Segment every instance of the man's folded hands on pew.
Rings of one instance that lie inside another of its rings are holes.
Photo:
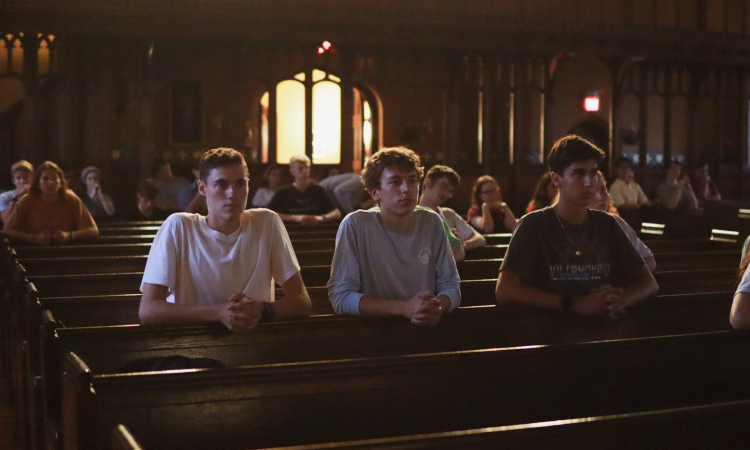
[[[226,304],[221,305],[220,316],[220,320],[229,330],[240,333],[248,333],[256,326],[262,317],[263,303],[250,298],[242,293],[237,293],[232,296]]]
[[[428,291],[423,291],[418,293],[410,299],[404,302],[405,311],[404,315],[411,320],[412,323],[418,325],[430,325],[438,323],[443,312],[440,300]]]
[[[605,316],[616,319],[623,315],[627,306],[626,302],[622,297],[624,289],[607,285],[603,285],[593,291],[584,297],[575,298],[570,308],[573,312],[583,315],[596,316]]]

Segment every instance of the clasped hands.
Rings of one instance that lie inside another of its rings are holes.
[[[419,325],[432,325],[438,323],[443,312],[440,300],[428,291],[422,291],[404,302],[404,306],[403,315],[410,320],[412,324]]]
[[[31,242],[37,245],[43,246],[47,246],[53,243],[58,244],[63,244],[71,242],[72,238],[72,232],[68,232],[60,230],[58,230],[51,234],[49,231],[43,231],[39,233],[32,235]]]
[[[624,314],[628,304],[622,297],[624,289],[607,285],[602,285],[584,297],[576,298],[571,305],[571,310],[576,313],[583,315],[596,316],[606,316],[612,319],[616,319],[620,317]]]
[[[220,305],[219,319],[223,325],[233,332],[242,333],[248,333],[257,325],[262,316],[263,306],[263,302],[255,300],[242,293],[237,293],[232,296],[227,303]]]

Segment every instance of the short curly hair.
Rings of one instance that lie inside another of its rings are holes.
[[[381,180],[383,172],[387,169],[395,167],[409,171],[414,171],[417,175],[420,183],[424,173],[424,168],[422,167],[420,157],[413,151],[404,147],[383,148],[370,158],[361,173],[362,179],[367,189],[377,189],[381,187]]]
[[[246,174],[248,174],[248,170],[247,165],[241,153],[234,149],[228,148],[216,148],[205,152],[200,158],[199,163],[200,179],[205,183],[211,171],[218,167],[239,164],[243,166]]]

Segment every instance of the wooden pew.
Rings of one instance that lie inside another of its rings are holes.
[[[80,275],[51,275],[29,276],[30,280],[36,285],[42,296],[52,296],[93,295],[105,292],[112,294],[126,294],[138,292],[142,278],[142,271],[121,273],[88,274]],[[698,292],[711,292],[729,290],[736,287],[737,270],[733,268],[727,269],[699,269],[672,271],[657,271],[655,276],[660,288],[659,292],[664,294]],[[482,282],[489,285],[483,287],[482,292],[493,292],[500,262],[484,263],[478,262],[460,271],[465,276],[483,277]],[[325,286],[330,276],[330,266],[307,266],[302,269],[302,277],[308,287]],[[477,272],[470,270],[476,268]],[[474,274],[481,271],[481,274]]]
[[[695,406],[750,398],[750,362],[745,358],[750,348],[750,335],[745,333],[719,332],[562,345],[503,348],[349,360],[250,366],[238,368],[131,374],[101,374],[74,353],[67,354],[63,367],[64,437],[66,449],[104,447],[110,430],[120,422],[139,436],[144,446],[163,449],[192,447],[222,448],[276,446],[442,432],[592,416],[635,413],[641,411]],[[222,420],[205,420],[220,415]],[[290,424],[297,425],[290,434]]]
[[[445,317],[438,327],[420,328],[398,319],[381,320],[338,317],[320,318],[298,322],[263,324],[251,335],[233,335],[220,327],[107,327],[61,328],[49,312],[45,314],[43,367],[49,408],[59,403],[59,382],[54,379],[60,368],[54,365],[66,351],[73,351],[87,359],[94,370],[110,372],[135,359],[178,353],[193,357],[215,357],[232,366],[263,363],[276,363],[322,359],[338,359],[428,352],[438,348],[441,352],[513,345],[545,344],[640,337],[729,329],[727,320],[732,293],[724,293],[719,295],[663,297],[633,309],[630,314],[618,322],[562,316],[518,308],[464,308]]]
[[[750,399],[731,402],[714,403],[682,408],[664,409],[606,416],[590,417],[456,431],[404,436],[398,436],[376,439],[285,447],[276,447],[276,450],[343,450],[394,449],[407,450],[468,448],[494,450],[500,448],[508,450],[567,450],[634,449],[650,447],[649,443],[655,443],[656,448],[671,448],[685,450],[704,450],[709,448],[732,449],[745,449],[750,438],[750,428],[746,426],[750,418]],[[112,450],[143,450],[137,440],[124,425],[118,425],[112,432]]]
[[[99,244],[46,247],[22,246],[14,249],[18,258],[23,259],[97,257],[128,256],[148,255],[151,243],[141,243],[139,244]],[[698,263],[711,262],[710,258],[703,258],[703,253],[707,252],[724,258],[736,251],[738,260],[741,247],[737,245],[705,240],[684,241],[660,241],[658,246],[652,245],[659,267],[671,258],[679,258],[679,254],[685,254],[685,261]],[[466,260],[487,259],[503,258],[507,249],[507,244],[488,246],[467,251]],[[315,239],[308,242],[293,242],[293,246],[298,254],[305,251],[327,251],[332,253],[333,248],[331,239],[319,240]]]
[[[148,255],[116,255],[118,256],[18,258],[30,274],[45,275],[87,274],[144,271]],[[740,250],[719,251],[663,253],[657,255],[657,268],[662,271],[667,270],[683,270],[700,267],[711,268],[735,268],[740,257]],[[474,253],[468,253],[465,261],[458,263],[459,272],[462,278],[490,278],[497,275],[504,253],[496,258],[480,258],[480,255],[499,254],[505,248],[490,247],[483,251]],[[302,250],[295,253],[301,266],[330,266],[333,256],[333,250]],[[322,275],[307,278],[314,285],[318,285]],[[314,269],[329,273],[329,269]]]

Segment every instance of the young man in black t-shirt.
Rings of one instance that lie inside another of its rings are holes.
[[[310,183],[310,159],[304,155],[294,155],[290,161],[290,172],[293,176],[295,181],[292,185],[279,189],[274,195],[267,207],[277,213],[284,222],[296,222],[306,225],[310,225],[323,222],[341,219],[341,213],[333,204],[324,189],[318,185]]]
[[[655,295],[658,289],[656,281],[615,219],[607,213],[588,209],[588,204],[595,194],[598,177],[598,165],[605,156],[603,152],[591,143],[577,136],[566,136],[555,143],[548,158],[552,181],[559,191],[558,204],[528,214],[517,223],[502,266],[496,289],[497,303],[517,303],[552,311],[570,312],[585,315],[619,316],[631,305]]]

